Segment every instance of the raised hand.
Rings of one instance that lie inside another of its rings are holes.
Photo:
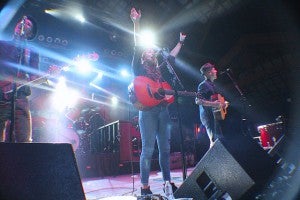
[[[131,9],[130,17],[131,19],[134,23],[140,20],[141,16],[141,10],[137,11],[134,7]]]
[[[180,37],[179,41],[181,42],[185,42],[184,41],[186,37],[186,34],[185,34],[181,32],[180,33]]]

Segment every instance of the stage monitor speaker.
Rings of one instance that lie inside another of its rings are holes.
[[[58,200],[80,200],[85,199],[85,197],[74,154],[71,144],[59,143],[61,144],[37,143],[0,143],[0,199],[12,199],[16,200],[20,199],[43,200],[53,199]]]
[[[233,199],[242,199],[251,196],[250,192],[254,193],[259,189],[263,188],[267,182],[272,177],[276,163],[251,137],[241,136],[230,139],[218,139],[213,146],[203,157],[196,166],[194,170],[182,184],[174,194],[175,198],[193,198],[194,200],[217,199],[221,198],[224,194],[229,195]]]

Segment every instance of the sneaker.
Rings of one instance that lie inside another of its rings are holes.
[[[145,189],[141,188],[141,195],[143,196],[144,195],[153,194],[151,190],[150,191],[150,187],[149,187]]]
[[[178,188],[173,182],[169,183],[171,184],[173,193],[175,193],[175,192]],[[163,190],[165,193],[165,184],[163,184]]]

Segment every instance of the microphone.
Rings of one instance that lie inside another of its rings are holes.
[[[23,16],[22,20],[21,21],[21,25],[20,36],[24,36],[25,32],[24,33],[25,21],[27,18],[27,16]]]
[[[169,51],[170,50],[166,47],[159,49],[155,54],[156,57],[160,55],[164,57],[167,55],[168,55]]]
[[[225,69],[225,70],[220,72],[219,74],[222,75],[222,74],[230,72],[231,70],[232,69],[229,68]]]

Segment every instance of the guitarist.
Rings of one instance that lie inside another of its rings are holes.
[[[159,162],[164,181],[171,181],[170,172],[170,120],[167,109],[167,104],[163,102],[158,105],[147,109],[139,111],[139,122],[142,144],[142,152],[140,158],[140,163],[141,191],[141,195],[152,194],[149,184],[149,176],[153,151],[154,151],[155,140],[157,141],[159,152]],[[134,35],[135,49],[132,64],[133,72],[135,76],[145,76],[156,82],[164,82],[161,71],[161,68],[166,68],[165,63],[159,65],[156,55],[157,51],[152,48],[142,49],[139,45],[138,37],[139,27],[139,23],[141,16],[141,12],[132,7],[130,16],[134,26]],[[170,64],[175,64],[175,59],[181,48],[186,37],[186,35],[180,33],[179,41],[171,52],[167,58]],[[173,191],[178,188],[172,182],[172,184]]]
[[[196,97],[195,102],[198,106],[199,104],[200,122],[205,126],[207,134],[209,138],[210,144],[210,148],[212,147],[216,139],[219,138],[223,137],[219,119],[217,119],[214,115],[213,110],[216,109],[224,109],[228,106],[226,102],[219,101],[218,99],[211,99],[217,94],[217,90],[213,81],[217,79],[217,71],[214,64],[212,64],[208,62],[208,63],[204,64],[200,69],[201,74],[203,75],[205,79],[198,85],[198,92],[201,97],[201,99]]]
[[[35,37],[37,30],[35,21],[30,16],[23,16],[15,26],[13,38],[11,41],[0,41],[0,116],[0,142],[32,142],[32,135],[31,116],[29,106],[28,97],[31,93],[30,87],[25,85],[21,86],[28,81],[33,80],[38,77],[28,72],[28,68],[38,70],[39,60],[39,55],[30,48],[30,46],[27,42]],[[14,98],[13,99],[12,91],[16,91]],[[14,82],[16,86],[17,90],[13,90]],[[6,138],[8,130],[11,131],[8,138],[7,136]]]

